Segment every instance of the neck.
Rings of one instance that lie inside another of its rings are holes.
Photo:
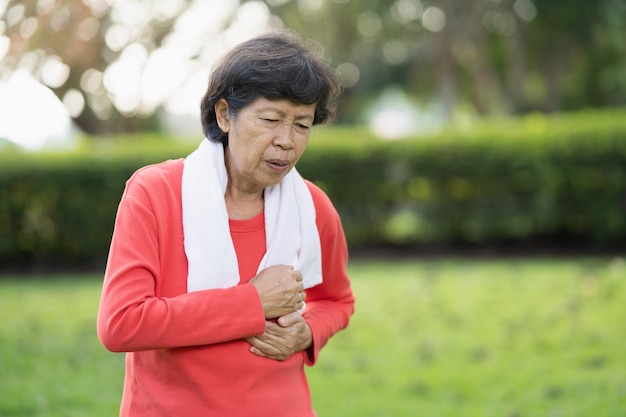
[[[229,218],[237,220],[243,220],[251,218],[262,212],[264,208],[264,198],[263,191],[252,193],[238,192],[231,187],[227,187],[225,198],[226,206]]]

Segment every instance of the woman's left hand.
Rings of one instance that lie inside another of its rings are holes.
[[[295,311],[279,318],[276,323],[270,321],[266,321],[265,331],[262,335],[251,337],[245,339],[252,345],[250,351],[256,355],[282,361],[286,360],[294,354],[307,348],[312,344],[312,337],[311,330],[299,311]]]

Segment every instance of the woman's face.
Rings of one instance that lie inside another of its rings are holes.
[[[228,104],[223,98],[215,106],[218,124],[222,130],[228,134],[228,145],[225,152],[225,159],[229,180],[229,187],[234,187],[238,191],[249,193],[260,193],[266,187],[277,184],[294,166],[302,154],[308,142],[310,131],[314,121],[315,104],[297,104],[285,99],[273,100],[259,98],[243,108],[235,117],[228,116]]]

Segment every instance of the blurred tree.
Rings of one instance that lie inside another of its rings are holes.
[[[171,30],[179,11],[168,14],[166,8],[156,6],[157,1],[153,1],[154,13],[147,19],[133,14],[143,12],[138,7],[131,11],[133,2],[127,2],[131,7],[123,10],[111,8],[113,2],[104,0],[9,0],[4,8],[0,7],[0,40],[4,38],[8,48],[0,63],[0,77],[4,78],[18,68],[25,69],[50,88],[65,102],[79,127],[87,132],[95,133],[138,130],[154,124],[151,112],[143,114],[137,109],[125,109],[114,106],[110,93],[104,86],[104,71],[119,58],[128,44],[138,42],[150,48],[157,47],[165,34]]]
[[[529,109],[528,97],[526,93],[527,89],[529,71],[528,62],[528,23],[533,20],[536,13],[532,3],[528,2],[525,3],[518,0],[506,0],[504,4],[508,10],[513,11],[511,24],[512,22],[514,29],[505,44],[506,54],[508,58],[505,70],[505,93],[508,98],[511,112],[516,113],[523,113]]]
[[[334,62],[339,68],[346,62],[353,64],[349,69],[359,71],[358,83],[349,85],[345,107],[349,113],[362,109],[364,100],[375,97],[383,88],[391,84],[400,84],[411,94],[426,101],[438,100],[445,110],[444,114],[452,115],[456,107],[468,102],[478,115],[517,113],[539,110],[548,112],[591,106],[624,105],[626,92],[624,29],[626,25],[626,2],[622,0],[600,0],[593,2],[582,0],[407,0],[359,2],[348,0],[267,0],[273,12],[281,18],[285,25],[319,41],[327,47]]]
[[[152,84],[168,84],[170,92],[182,87],[183,79],[209,67],[211,57],[221,51],[214,44],[239,41],[251,24],[258,31],[283,25],[319,42],[344,81],[345,90],[340,109],[340,123],[360,122],[365,111],[387,86],[398,86],[425,105],[435,103],[444,118],[452,118],[459,107],[480,115],[543,111],[626,104],[626,1],[620,0],[380,0],[361,2],[354,0],[223,0],[218,4],[204,0],[0,0],[0,81],[19,68],[28,70],[62,99],[81,128],[90,133],[116,132],[155,128],[160,95],[149,103],[138,95],[158,96],[142,81],[150,75]],[[167,75],[149,74],[150,66],[161,68]]]
[[[600,56],[597,62],[599,68],[591,69],[599,75],[599,91],[597,95],[607,97],[608,103],[616,105],[623,105],[626,101],[626,1],[622,0],[606,0],[601,11],[603,19],[606,23],[606,32],[595,35],[598,43],[603,46],[599,50],[605,51],[604,56]],[[593,105],[597,102],[596,94],[593,94]]]
[[[593,32],[605,30],[601,11],[610,4],[605,1],[590,2],[586,0],[551,0],[549,1],[536,1],[537,15],[529,31],[530,39],[530,49],[533,53],[537,68],[543,73],[544,87],[545,92],[542,109],[547,112],[562,110],[564,95],[568,94],[570,100],[576,100],[579,93],[585,91],[585,85],[589,80],[589,69],[593,64],[588,60],[595,54],[593,50],[598,46],[594,41]]]

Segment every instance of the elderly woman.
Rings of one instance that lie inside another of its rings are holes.
[[[313,125],[328,122],[333,116],[333,105],[340,89],[332,70],[321,58],[308,50],[294,33],[272,32],[242,43],[229,52],[213,70],[200,108],[205,138],[197,150],[184,159],[172,160],[139,169],[128,181],[118,209],[103,286],[97,324],[99,339],[108,350],[128,353],[120,416],[259,416],[315,416],[303,365],[313,365],[330,337],[347,326],[355,304],[347,271],[347,247],[339,216],[327,196],[313,184],[303,179],[294,167],[304,151]]]

